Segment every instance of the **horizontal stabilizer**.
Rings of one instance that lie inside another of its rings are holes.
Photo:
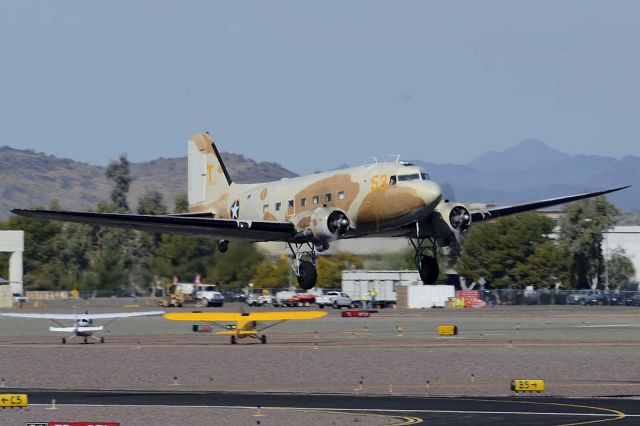
[[[89,332],[102,331],[104,327],[100,326],[95,326],[97,327],[49,327],[49,331],[56,332],[65,332],[70,333],[78,331],[79,332]]]
[[[217,335],[228,335],[247,336],[253,335],[255,336],[259,334],[254,330],[239,330],[237,331],[219,331],[214,334]]]

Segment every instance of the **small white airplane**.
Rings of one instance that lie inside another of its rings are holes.
[[[49,331],[58,332],[73,333],[68,338],[62,337],[62,344],[65,344],[76,336],[84,338],[84,343],[88,343],[88,338],[90,337],[104,344],[104,337],[98,337],[94,336],[94,332],[102,331],[108,325],[117,319],[134,317],[163,315],[165,311],[149,311],[147,312],[111,313],[90,314],[86,312],[83,314],[60,314],[46,313],[42,314],[36,313],[0,313],[0,316],[11,317],[35,319],[48,319],[57,325],[57,327],[49,327]],[[94,326],[94,321],[99,319],[110,319],[111,321],[99,326]],[[74,320],[74,326],[65,326],[58,321],[61,320]]]

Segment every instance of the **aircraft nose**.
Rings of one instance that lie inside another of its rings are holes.
[[[419,193],[420,197],[424,200],[425,206],[432,209],[436,207],[440,201],[442,196],[442,190],[440,186],[436,183],[432,181],[422,181],[420,186]]]

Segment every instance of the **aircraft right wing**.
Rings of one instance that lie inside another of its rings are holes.
[[[104,213],[94,213],[70,211],[62,211],[19,209],[12,209],[11,212],[17,215],[22,216],[94,225],[100,225],[133,229],[152,232],[187,234],[226,240],[267,241],[293,241],[296,234],[295,226],[290,222],[220,219],[209,217],[165,215],[151,215]]]
[[[554,198],[527,203],[509,206],[497,207],[479,211],[471,212],[471,223],[485,220],[489,220],[504,216],[535,210],[593,197],[604,195],[622,190],[631,186],[629,185],[621,187],[599,191],[591,192],[568,196]]]

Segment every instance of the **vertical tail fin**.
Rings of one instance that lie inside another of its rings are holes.
[[[194,135],[188,142],[187,153],[188,151],[188,197],[190,210],[195,207],[203,207],[221,199],[224,194],[228,192],[232,183],[231,179],[211,136],[208,132]]]

